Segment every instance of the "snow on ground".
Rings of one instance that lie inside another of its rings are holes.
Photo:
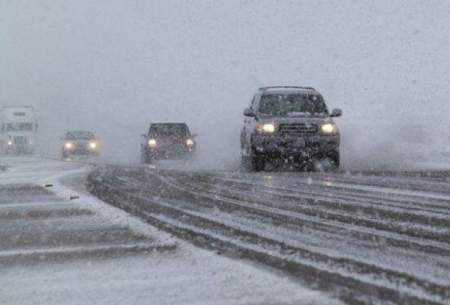
[[[238,304],[334,304],[331,300],[326,299],[318,293],[305,289],[288,279],[265,271],[259,271],[256,267],[214,255],[205,251],[183,246],[175,253],[161,255],[155,254],[98,261],[84,260],[58,264],[8,268],[2,272],[0,281],[2,304],[94,304],[98,305],[105,304]]]
[[[36,304],[109,304],[310,304],[336,304],[341,303],[321,293],[305,288],[294,280],[279,273],[248,262],[235,260],[191,246],[151,227],[87,194],[83,189],[83,178],[91,166],[86,165],[34,158],[2,158],[0,164],[8,166],[5,172],[0,172],[0,246],[0,303],[13,305]],[[144,245],[148,248],[122,249],[131,245]],[[47,190],[37,186],[47,186]],[[70,255],[74,250],[78,255]]]

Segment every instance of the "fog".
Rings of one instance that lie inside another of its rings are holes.
[[[383,167],[387,164],[407,166],[404,158],[388,151],[399,142],[398,130],[411,124],[422,124],[433,136],[433,150],[441,149],[440,139],[449,139],[447,118],[449,111],[450,55],[449,24],[450,1],[146,1],[87,1],[40,0],[36,1],[0,0],[0,105],[33,105],[38,115],[40,130],[40,152],[57,157],[61,144],[59,139],[68,129],[91,129],[102,139],[104,160],[119,162],[138,162],[140,134],[146,131],[151,121],[186,121],[198,135],[199,161],[205,168],[235,168],[239,161],[239,134],[243,118],[242,113],[257,88],[264,85],[306,85],[315,87],[323,94],[330,108],[341,107],[345,115],[337,120],[343,137],[342,156],[345,168],[368,167]]]

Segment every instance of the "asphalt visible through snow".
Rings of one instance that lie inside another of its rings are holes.
[[[233,257],[249,260],[261,265],[275,268],[308,286],[337,296],[342,301],[352,304],[450,304],[450,182],[446,172],[431,174],[417,173],[360,173],[356,174],[334,173],[251,173],[167,170],[159,167],[125,166],[102,166],[90,174],[88,180],[89,190],[104,201],[135,215],[155,226],[195,245]]]
[[[134,217],[138,210],[134,210],[131,214],[110,205],[89,194],[86,188],[86,176],[93,169],[92,165],[81,162],[63,162],[46,159],[21,157],[0,159],[0,163],[5,165],[5,171],[0,173],[0,304],[16,305],[39,304],[55,305],[88,304],[104,305],[117,304],[210,304],[225,305],[240,304],[244,305],[265,304],[342,304],[333,293],[328,293],[316,288],[307,287],[296,277],[288,276],[282,271],[250,259],[243,260],[235,256],[231,257],[211,244],[208,250],[195,247],[181,239],[167,233],[168,228],[149,225],[141,220],[148,220],[144,214]],[[129,194],[118,189],[116,193]]]

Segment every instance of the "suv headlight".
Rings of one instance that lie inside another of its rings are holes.
[[[97,142],[92,141],[92,142],[89,143],[89,147],[90,149],[95,150],[98,146]]]
[[[153,148],[157,146],[157,142],[156,139],[149,139],[148,142],[149,147]]]
[[[74,146],[72,142],[66,142],[64,145],[65,149],[72,149]]]
[[[261,123],[256,125],[256,130],[258,133],[265,134],[271,134],[275,132],[275,125],[272,123]]]
[[[186,145],[191,147],[194,146],[194,141],[191,139],[187,139],[186,141]]]
[[[326,123],[321,125],[320,130],[322,134],[331,135],[333,135],[337,133],[338,131],[337,126],[333,123]]]

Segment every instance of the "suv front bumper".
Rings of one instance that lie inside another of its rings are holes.
[[[94,149],[92,149],[86,146],[75,146],[75,147],[70,149],[63,147],[63,154],[68,155],[97,155],[99,154],[99,150],[98,148]]]
[[[326,155],[339,151],[340,139],[339,135],[324,136],[326,135],[297,136],[262,135],[261,135],[255,134],[252,137],[252,148],[253,152],[260,155],[264,155],[276,157],[295,157],[310,158],[319,155]]]
[[[173,145],[169,146],[166,146],[154,148],[146,148],[145,153],[147,157],[150,157],[156,159],[178,159],[183,158],[187,156],[193,155],[195,150],[195,147],[188,147],[181,145]]]

